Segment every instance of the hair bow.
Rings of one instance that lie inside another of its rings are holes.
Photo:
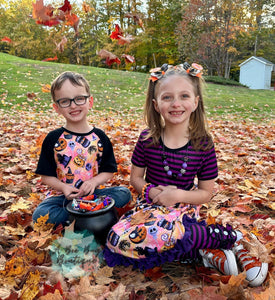
[[[153,82],[158,80],[163,77],[165,73],[168,69],[169,65],[168,64],[164,64],[160,67],[156,68],[150,70],[150,76],[151,74],[150,80]]]
[[[189,75],[197,77],[201,77],[203,73],[203,71],[202,73],[203,67],[201,65],[194,63],[193,62],[191,66],[186,62],[183,65],[183,67]]]

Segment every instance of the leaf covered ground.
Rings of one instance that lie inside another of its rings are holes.
[[[269,263],[269,274],[262,287],[252,288],[247,285],[244,272],[234,276],[223,276],[215,270],[204,268],[200,263],[186,264],[175,262],[144,272],[122,267],[108,268],[101,259],[87,266],[84,275],[67,277],[64,272],[58,272],[53,266],[50,248],[65,235],[61,227],[55,230],[42,219],[34,226],[31,218],[33,210],[42,201],[44,188],[39,179],[34,173],[42,142],[47,132],[63,124],[61,119],[52,111],[38,113],[25,111],[17,111],[9,113],[1,110],[0,187],[0,299],[72,299],[76,300],[95,299],[248,299],[270,299],[275,293],[274,261],[275,223],[274,217],[275,203],[274,141],[275,127],[274,122],[263,121],[257,124],[240,119],[215,120],[210,118],[209,125],[214,137],[219,163],[219,177],[216,182],[213,199],[209,205],[203,207],[202,216],[209,222],[229,223],[246,233],[253,232],[265,247],[255,246],[251,251],[261,259]],[[130,158],[139,134],[144,127],[141,115],[132,110],[125,112],[114,112],[94,111],[90,117],[91,123],[105,130],[113,144],[118,166],[118,172],[109,184],[129,186]],[[72,235],[71,228],[65,228],[65,234]],[[133,206],[137,195],[133,189]]]

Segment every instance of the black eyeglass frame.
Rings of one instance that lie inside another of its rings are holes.
[[[76,103],[75,104],[75,105],[80,106],[86,104],[87,100],[90,96],[88,95],[80,95],[82,96],[77,96],[73,98],[62,98],[55,101],[61,108],[65,108],[70,107],[72,102]],[[85,102],[80,104],[79,104],[74,100],[80,97],[84,97],[85,98]],[[71,101],[69,103],[69,105],[63,106],[60,104],[60,100],[61,101],[63,100],[67,100]]]

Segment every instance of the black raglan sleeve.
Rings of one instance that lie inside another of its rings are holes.
[[[50,132],[45,138],[42,144],[41,152],[38,163],[35,173],[41,175],[52,176],[57,177],[56,169],[57,167],[54,157],[54,146],[58,140],[58,139],[65,129],[61,128],[60,128]]]

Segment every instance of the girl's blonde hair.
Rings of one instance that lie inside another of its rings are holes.
[[[158,79],[156,81],[150,80],[149,83],[146,99],[144,110],[144,118],[145,122],[149,129],[148,134],[144,139],[152,138],[152,144],[157,145],[159,142],[164,125],[164,122],[161,115],[155,110],[154,106],[153,99],[155,99],[155,93],[157,88],[161,83],[163,79],[173,75],[180,76],[184,77],[191,82],[194,88],[195,96],[199,96],[198,106],[195,111],[191,113],[189,125],[190,140],[194,149],[199,150],[207,150],[213,147],[213,141],[211,136],[208,130],[208,125],[204,107],[203,98],[203,86],[204,82],[202,78],[190,75],[180,66],[173,66],[168,68],[166,72]]]
[[[81,74],[69,71],[66,71],[62,73],[55,79],[54,80],[51,85],[51,95],[54,102],[55,100],[55,91],[60,89],[65,81],[68,79],[74,86],[83,86],[86,90],[89,96],[90,94],[90,87],[88,82]]]

